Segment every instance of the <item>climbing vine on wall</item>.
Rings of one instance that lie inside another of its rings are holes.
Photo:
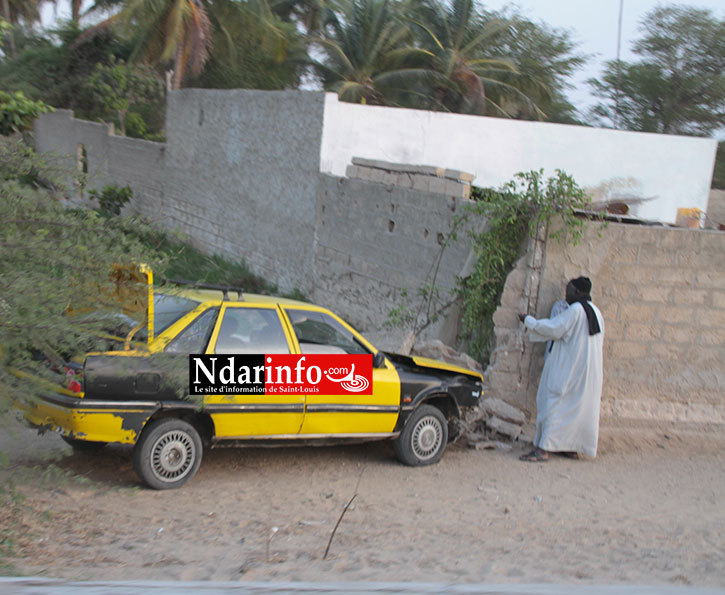
[[[461,328],[457,344],[480,362],[487,363],[490,352],[493,332],[493,315],[498,305],[506,279],[522,250],[522,245],[527,236],[534,236],[539,227],[547,224],[557,216],[563,223],[548,235],[560,241],[576,244],[582,236],[584,220],[576,215],[576,211],[585,209],[591,200],[570,176],[558,169],[553,177],[545,178],[543,170],[518,174],[499,189],[473,188],[473,202],[456,218],[424,285],[416,291],[418,304],[402,303],[391,311],[388,318],[391,326],[409,327],[411,333],[406,341],[411,345],[420,332],[439,319],[440,315],[456,300],[461,306]],[[474,254],[474,262],[470,275],[459,279],[457,287],[446,297],[435,282],[443,252],[451,241],[455,241],[462,230],[467,228]],[[476,226],[475,221],[487,221],[484,226]]]
[[[474,195],[475,203],[469,207],[465,217],[484,217],[488,222],[482,231],[470,233],[476,263],[470,276],[459,281],[457,293],[461,301],[461,328],[459,340],[473,357],[483,362],[488,361],[493,333],[493,315],[498,305],[506,279],[521,252],[523,242],[527,236],[534,236],[539,226],[548,224],[556,216],[564,223],[548,236],[575,245],[582,236],[584,220],[576,216],[575,211],[587,208],[590,199],[571,177],[559,169],[554,176],[545,179],[543,170],[518,174],[498,190],[475,189]]]

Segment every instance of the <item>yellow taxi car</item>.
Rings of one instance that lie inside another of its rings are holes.
[[[88,354],[82,364],[68,367],[69,387],[46,393],[41,399],[21,404],[26,420],[36,427],[57,431],[76,448],[97,448],[109,443],[133,444],[133,466],[144,483],[154,489],[166,489],[180,487],[197,473],[205,447],[302,442],[392,439],[397,458],[407,465],[426,465],[438,462],[464,410],[476,405],[482,394],[483,378],[478,372],[432,359],[381,352],[343,320],[325,308],[289,299],[249,294],[231,288],[200,284],[172,289],[154,287],[151,271],[142,267],[146,280],[146,316],[126,335],[123,350]],[[170,381],[169,362],[187,370],[192,354],[330,354],[370,355],[372,362],[372,388],[365,394],[319,394],[296,391],[267,394],[254,393],[190,395],[190,386]]]

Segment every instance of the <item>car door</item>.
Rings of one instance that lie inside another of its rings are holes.
[[[234,394],[230,395],[208,395],[204,397],[205,410],[210,413],[215,425],[215,434],[218,438],[239,439],[267,436],[283,437],[298,434],[302,426],[304,411],[304,396],[295,394]],[[206,353],[213,354],[267,354],[290,353],[293,343],[276,305],[256,304],[223,304]]]
[[[379,368],[373,368],[373,395],[309,394],[305,395],[305,414],[300,435],[371,435],[391,433],[395,427],[400,408],[400,383],[398,374],[393,365],[386,359]],[[289,306],[283,308],[293,333],[294,348],[303,354],[375,354],[375,348],[342,320],[328,311],[317,307]]]

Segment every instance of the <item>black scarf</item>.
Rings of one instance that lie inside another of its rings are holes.
[[[588,320],[589,334],[590,336],[595,335],[601,332],[601,329],[595,313],[589,302],[591,302],[591,297],[587,294],[580,294],[579,298],[575,300],[570,305],[574,303],[580,303],[584,309]]]

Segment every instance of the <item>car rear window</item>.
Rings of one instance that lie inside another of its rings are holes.
[[[154,298],[154,332],[157,336],[186,314],[198,306],[200,302],[179,296],[155,293]]]

